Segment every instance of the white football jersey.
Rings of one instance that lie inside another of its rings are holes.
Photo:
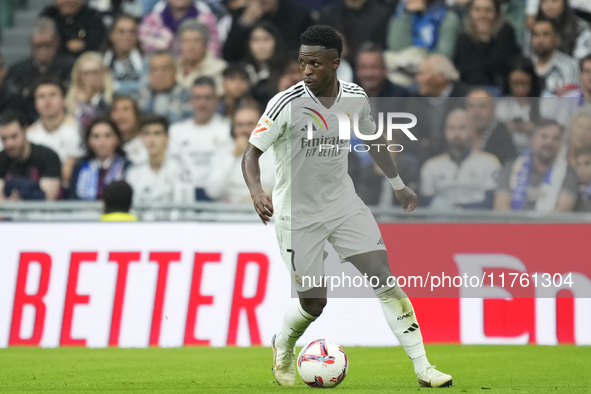
[[[158,171],[154,170],[147,161],[134,165],[127,171],[126,180],[131,186],[133,190],[133,199],[134,205],[139,204],[160,204],[187,203],[193,201],[194,192],[189,181],[189,172],[178,157],[167,155],[161,167]]]
[[[264,113],[249,140],[251,144],[264,152],[273,146],[275,161],[276,184],[273,194],[273,201],[276,223],[287,228],[296,229],[338,218],[350,212],[363,203],[355,192],[352,180],[348,174],[349,139],[339,139],[339,118],[330,111],[336,111],[349,116],[348,133],[353,133],[353,120],[357,114],[359,132],[366,135],[376,133],[376,125],[372,117],[369,102],[364,90],[354,83],[347,83],[339,80],[339,92],[331,108],[326,109],[307,87],[301,82],[278,94],[270,100]],[[314,129],[312,138],[308,138],[310,128]]]
[[[27,131],[27,139],[31,142],[36,144],[43,145],[55,151],[58,155],[62,164],[70,157],[78,158],[84,155],[84,150],[79,130],[79,126],[73,117],[67,115],[61,125],[56,129],[52,131],[47,131],[40,120],[31,125]]]
[[[448,209],[459,204],[479,203],[485,199],[485,193],[496,189],[501,168],[500,162],[494,155],[478,150],[472,150],[459,164],[452,160],[448,153],[441,154],[426,161],[421,170],[421,195],[433,198],[430,206],[435,209]]]
[[[189,119],[172,125],[169,132],[170,138],[168,146],[170,154],[178,156],[186,163],[190,173],[191,182],[195,188],[205,188],[209,174],[212,169],[212,160],[217,151],[233,144],[230,134],[230,123],[225,117],[215,114],[212,119],[208,124],[200,126],[195,124],[194,119]]]

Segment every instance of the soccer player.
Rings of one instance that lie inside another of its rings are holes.
[[[317,129],[313,139],[320,141],[338,141],[338,149],[311,150],[305,141],[306,133],[301,124],[292,121],[292,115],[298,120],[303,109],[295,106],[299,99],[320,111],[336,111],[352,114],[358,113],[358,130],[365,135],[375,135],[376,128],[365,92],[357,84],[343,82],[336,77],[343,46],[341,36],[333,28],[323,25],[309,27],[302,35],[299,59],[303,81],[276,95],[269,103],[250,139],[242,164],[244,178],[250,191],[256,211],[265,225],[274,217],[277,236],[282,256],[297,289],[299,300],[291,304],[285,314],[281,331],[273,337],[273,374],[279,385],[293,385],[295,381],[295,344],[310,324],[318,318],[327,302],[327,287],[316,287],[301,280],[305,276],[317,278],[324,275],[324,246],[327,239],[332,244],[343,261],[349,261],[363,274],[379,278],[380,282],[374,289],[381,302],[387,322],[412,361],[421,387],[447,387],[452,385],[452,376],[439,372],[427,360],[420,329],[411,303],[402,289],[387,280],[391,275],[386,250],[377,224],[370,211],[356,194],[351,180],[347,173],[347,157],[349,141],[339,139],[336,116],[324,116],[328,124],[325,129]],[[383,148],[369,150],[373,159],[390,181],[405,211],[413,211],[417,205],[417,195],[401,181],[389,152]],[[263,191],[260,182],[259,156],[272,146],[275,152],[277,182],[272,199]],[[382,136],[370,142],[387,146],[386,139]]]

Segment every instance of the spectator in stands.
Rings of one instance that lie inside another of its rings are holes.
[[[576,111],[572,116],[567,126],[568,159],[569,164],[574,167],[576,166],[576,152],[586,146],[591,146],[591,108],[585,107]]]
[[[255,103],[255,101],[250,94],[250,87],[249,76],[242,66],[235,64],[229,66],[224,70],[222,83],[225,94],[219,101],[216,111],[221,115],[230,119],[234,117],[236,109],[248,103]],[[298,64],[298,74],[299,72],[299,62]]]
[[[177,32],[177,37],[180,43],[181,51],[181,56],[178,63],[176,79],[178,84],[187,89],[190,89],[195,79],[201,76],[209,76],[213,78],[216,83],[218,94],[223,94],[222,74],[227,65],[225,61],[217,58],[212,52],[207,49],[209,40],[209,31],[208,26],[201,22],[191,19],[182,23]]]
[[[0,114],[6,110],[11,109],[17,110],[23,112],[27,106],[23,98],[19,95],[11,91],[8,85],[8,83],[5,79],[7,72],[3,62],[3,60],[0,56]],[[30,116],[25,115],[28,122],[30,117]],[[0,143],[0,149],[3,147]]]
[[[422,64],[416,77],[419,95],[423,97],[443,98],[448,97],[465,97],[468,92],[468,87],[460,81],[459,72],[448,58],[443,55],[434,54],[429,56]]]
[[[5,148],[0,153],[0,201],[7,200],[53,200],[57,199],[60,189],[61,165],[58,155],[49,148],[29,142],[26,137],[26,120],[23,114],[12,110],[7,110],[0,115],[0,140]]]
[[[224,3],[226,11],[223,16],[218,19],[218,30],[219,38],[221,43],[225,43],[227,39],[230,30],[235,17],[243,8],[247,6],[249,2],[246,0],[226,0]]]
[[[562,52],[579,60],[591,52],[591,28],[589,23],[575,15],[570,5],[568,0],[542,0],[539,5],[537,16],[538,19],[545,19],[551,21],[557,25],[560,37],[560,42],[557,49]]]
[[[206,193],[213,200],[235,203],[252,202],[249,190],[244,181],[241,166],[242,158],[251,134],[255,129],[262,114],[259,108],[251,105],[239,108],[236,112],[232,126],[232,137],[234,141],[226,145],[215,153],[212,163],[212,169],[206,184]],[[273,168],[274,164],[274,156],[272,152],[265,152],[261,157],[261,184],[266,193],[270,195],[275,183]]]
[[[39,120],[30,126],[27,131],[27,139],[31,142],[48,147],[58,154],[62,165],[62,178],[66,183],[70,178],[75,161],[84,154],[79,126],[72,116],[65,114],[65,90],[59,78],[47,76],[40,80],[33,91],[36,109],[40,116]]]
[[[386,48],[386,34],[391,13],[385,5],[376,0],[339,0],[328,5],[320,11],[319,23],[329,25],[342,33],[347,43],[348,49],[347,61],[354,65],[359,50],[362,44],[368,41],[378,43],[382,48]]]
[[[134,194],[130,185],[121,179],[120,181],[111,182],[109,185],[105,186],[102,198],[104,204],[103,209],[103,214],[100,219],[102,221],[112,221],[116,222],[125,221],[138,221],[138,217],[129,213],[132,203],[132,199]]]
[[[388,30],[387,43],[388,50],[401,51],[411,46],[423,48],[429,52],[442,54],[449,58],[453,57],[456,40],[461,30],[460,20],[456,13],[449,11],[441,0],[404,0],[399,2],[395,14],[391,17]]]
[[[61,39],[60,52],[77,57],[85,51],[100,51],[107,35],[106,30],[99,13],[95,10],[89,7],[84,0],[55,0],[55,5],[47,7],[40,15],[54,20]]]
[[[209,174],[212,170],[212,159],[216,151],[231,143],[230,130],[230,121],[215,112],[219,99],[216,93],[214,81],[208,77],[200,77],[195,82],[191,90],[191,97],[190,101],[194,111],[193,118],[179,123],[173,124],[170,129],[170,153],[181,157],[190,170],[191,182],[196,191],[195,196],[197,200],[207,200],[204,190]]]
[[[145,161],[148,157],[148,153],[144,144],[139,135],[139,129],[141,113],[137,104],[133,98],[129,96],[117,96],[114,100],[110,110],[110,117],[117,126],[122,135],[123,145],[123,149],[128,159],[135,164]]]
[[[445,127],[445,136],[447,144],[447,152],[428,160],[421,169],[421,185],[420,192],[424,205],[429,205],[432,209],[445,210],[456,208],[468,208],[491,209],[493,202],[494,192],[497,186],[497,179],[501,166],[498,159],[493,155],[474,148],[476,133],[471,117],[464,109],[455,109],[447,116]]]
[[[527,149],[529,149],[529,140],[534,129],[534,124],[538,122],[540,118],[540,96],[541,92],[540,83],[530,60],[525,58],[518,58],[509,73],[508,80],[510,96],[502,98],[497,102],[495,113],[497,119],[505,124],[511,133],[514,144],[519,154],[523,153]]]
[[[107,113],[113,96],[113,86],[110,74],[103,63],[103,58],[101,54],[97,52],[86,52],[77,59],[72,72],[71,84],[66,97],[66,106],[69,114],[73,116],[82,128],[86,128],[94,118],[103,115]]]
[[[152,12],[145,16],[139,28],[139,36],[142,48],[146,53],[150,54],[164,50],[171,51],[176,55],[180,54],[180,44],[175,38],[178,29],[183,22],[187,20],[196,20],[201,22],[208,26],[209,32],[209,37],[208,48],[218,57],[221,49],[217,29],[217,22],[216,18],[205,1],[201,0],[167,0],[157,4]]]
[[[273,24],[267,21],[260,21],[251,31],[248,46],[248,51],[244,63],[244,67],[249,75],[252,95],[261,105],[265,105],[271,99],[275,92],[273,82],[277,80],[285,62],[285,57],[280,39],[277,30]]]
[[[298,51],[300,44],[300,36],[307,28],[313,24],[310,14],[304,9],[298,7],[285,0],[250,0],[245,7],[237,11],[232,21],[232,24],[223,48],[223,58],[229,62],[237,62],[242,60],[246,54],[250,32],[255,25],[264,20],[268,21],[276,27],[282,40],[286,45],[287,51]]]
[[[349,173],[354,183],[357,192],[365,204],[378,206],[385,208],[393,206],[402,206],[396,197],[390,183],[379,166],[374,163],[357,168],[354,168],[360,165],[355,163],[355,158],[349,153]],[[390,153],[396,165],[397,172],[403,177],[406,186],[414,190],[419,190],[419,163],[417,158],[411,154],[399,152],[392,146]],[[405,144],[399,134],[393,134],[393,140],[387,142],[389,145],[396,144]]]
[[[580,85],[578,89],[570,90],[559,98],[544,98],[542,103],[546,104],[543,109],[552,116],[562,125],[567,125],[570,121],[574,113],[581,108],[591,108],[591,53],[579,60],[580,71],[579,76]]]
[[[561,95],[563,89],[566,85],[578,83],[579,73],[577,61],[557,49],[560,43],[560,37],[559,32],[555,24],[547,20],[537,20],[533,25],[531,44],[533,53],[532,60],[537,74],[544,82],[544,89],[548,94]]]
[[[127,170],[131,164],[127,159],[122,148],[122,138],[121,133],[114,122],[107,118],[100,117],[94,119],[86,129],[84,141],[87,149],[85,157],[79,159],[76,163],[69,183],[68,198],[82,200],[100,200],[105,186],[114,181],[124,179]]]
[[[137,94],[137,90],[144,86],[147,82],[147,64],[138,48],[138,27],[137,22],[132,16],[125,14],[121,14],[114,19],[109,36],[110,49],[105,52],[104,59],[104,65],[109,69],[113,82],[114,91],[120,94],[132,95]]]
[[[288,62],[284,67],[283,71],[279,78],[277,89],[277,92],[281,92],[298,83],[302,81],[303,77],[300,68],[299,62],[297,55],[292,57],[290,55]],[[338,74],[338,70],[342,67],[340,65],[337,71],[337,77],[341,79]],[[351,76],[352,78],[352,71]]]
[[[356,61],[356,81],[365,91],[369,97],[408,97],[409,93],[406,89],[393,83],[387,79],[387,73],[382,50],[377,44],[369,42],[361,45]]]
[[[194,196],[189,185],[182,180],[188,178],[188,172],[180,158],[170,155],[168,151],[169,136],[168,132],[169,126],[168,120],[164,116],[148,114],[142,119],[141,128],[141,138],[148,152],[148,160],[131,167],[126,176],[126,180],[134,190],[134,204],[167,204],[188,202],[193,200]]]
[[[495,118],[495,105],[494,100],[488,91],[478,89],[471,92],[466,99],[466,107],[476,130],[477,136],[474,147],[483,151],[488,152],[496,156],[502,164],[515,158],[517,154],[514,146],[512,137],[506,126]]]
[[[166,116],[171,123],[178,122],[192,116],[192,110],[189,99],[190,95],[190,91],[176,83],[176,68],[174,60],[171,54],[167,52],[157,52],[150,57],[149,64],[149,86],[142,88],[139,93],[138,105],[143,112],[150,113],[155,113],[161,115]]]
[[[578,192],[577,178],[575,172],[568,164],[566,159],[559,154],[563,136],[563,129],[555,120],[541,120],[535,129],[531,139],[532,150],[521,155],[512,163],[504,168],[499,180],[499,186],[495,194],[494,209],[505,211],[533,210],[545,213],[556,211],[572,211],[576,203]]]
[[[7,76],[7,83],[10,89],[14,92],[22,95],[27,101],[26,112],[31,116],[37,117],[32,90],[36,81],[41,77],[49,75],[58,77],[67,86],[70,80],[71,72],[74,63],[74,59],[70,56],[58,53],[59,45],[59,35],[54,21],[45,17],[40,17],[35,22],[32,28],[31,39],[31,57],[18,62],[11,66],[10,70]],[[24,108],[20,106],[20,111]]]
[[[421,163],[428,158],[444,152],[445,148],[444,127],[446,117],[452,110],[464,106],[464,98],[468,92],[468,87],[459,80],[459,73],[451,61],[443,55],[433,53],[421,65],[416,78],[418,89],[419,97],[409,100],[408,110],[421,120],[413,130],[417,137],[420,148],[420,153],[416,153]]]
[[[534,23],[540,8],[540,0],[526,0],[526,13],[527,17],[526,24],[529,29],[531,29]],[[588,2],[588,0],[569,0],[570,8],[579,10],[580,14],[585,13],[588,15],[591,14],[591,3]]]
[[[575,210],[578,211],[582,211],[591,212],[591,145],[588,145],[581,148],[575,152],[575,158],[576,164],[575,168],[577,173],[579,183],[577,204]]]
[[[576,90],[570,91],[561,97],[574,97],[579,98],[585,100],[568,100],[577,103],[577,106],[581,106],[587,103],[591,102],[591,51],[588,55],[579,60],[579,85],[580,89]]]
[[[504,78],[507,74],[514,60],[518,56],[519,52],[513,27],[507,22],[501,12],[500,5],[500,0],[471,0],[468,4],[468,13],[465,19],[464,31],[458,38],[455,49],[454,63],[459,71],[461,80],[470,85],[480,85],[505,87]]]

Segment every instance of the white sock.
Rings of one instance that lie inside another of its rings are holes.
[[[394,287],[382,287],[375,291],[376,295],[380,300],[385,317],[392,331],[405,350],[410,359],[413,361],[415,373],[419,373],[430,365],[427,359],[421,333],[412,304],[405,293],[398,285]]]
[[[296,342],[303,334],[307,328],[317,318],[304,311],[299,300],[294,300],[288,307],[284,315],[283,323],[281,331],[279,335],[276,339],[277,342],[280,347],[291,349],[295,346]]]

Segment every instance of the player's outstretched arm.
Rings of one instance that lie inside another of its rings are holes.
[[[386,148],[388,145],[387,141],[383,135],[373,142],[376,145],[380,144],[381,149],[373,148],[369,150],[369,152],[375,162],[391,182],[395,192],[396,197],[402,204],[404,210],[409,212],[415,209],[418,204],[417,196],[413,190],[405,186],[400,179],[394,162],[389,152]],[[402,188],[397,187],[397,183],[401,184]]]
[[[255,210],[265,225],[270,221],[274,212],[271,198],[264,192],[260,180],[260,172],[259,159],[263,152],[253,145],[249,143],[242,160],[242,170],[245,181],[249,189]]]

